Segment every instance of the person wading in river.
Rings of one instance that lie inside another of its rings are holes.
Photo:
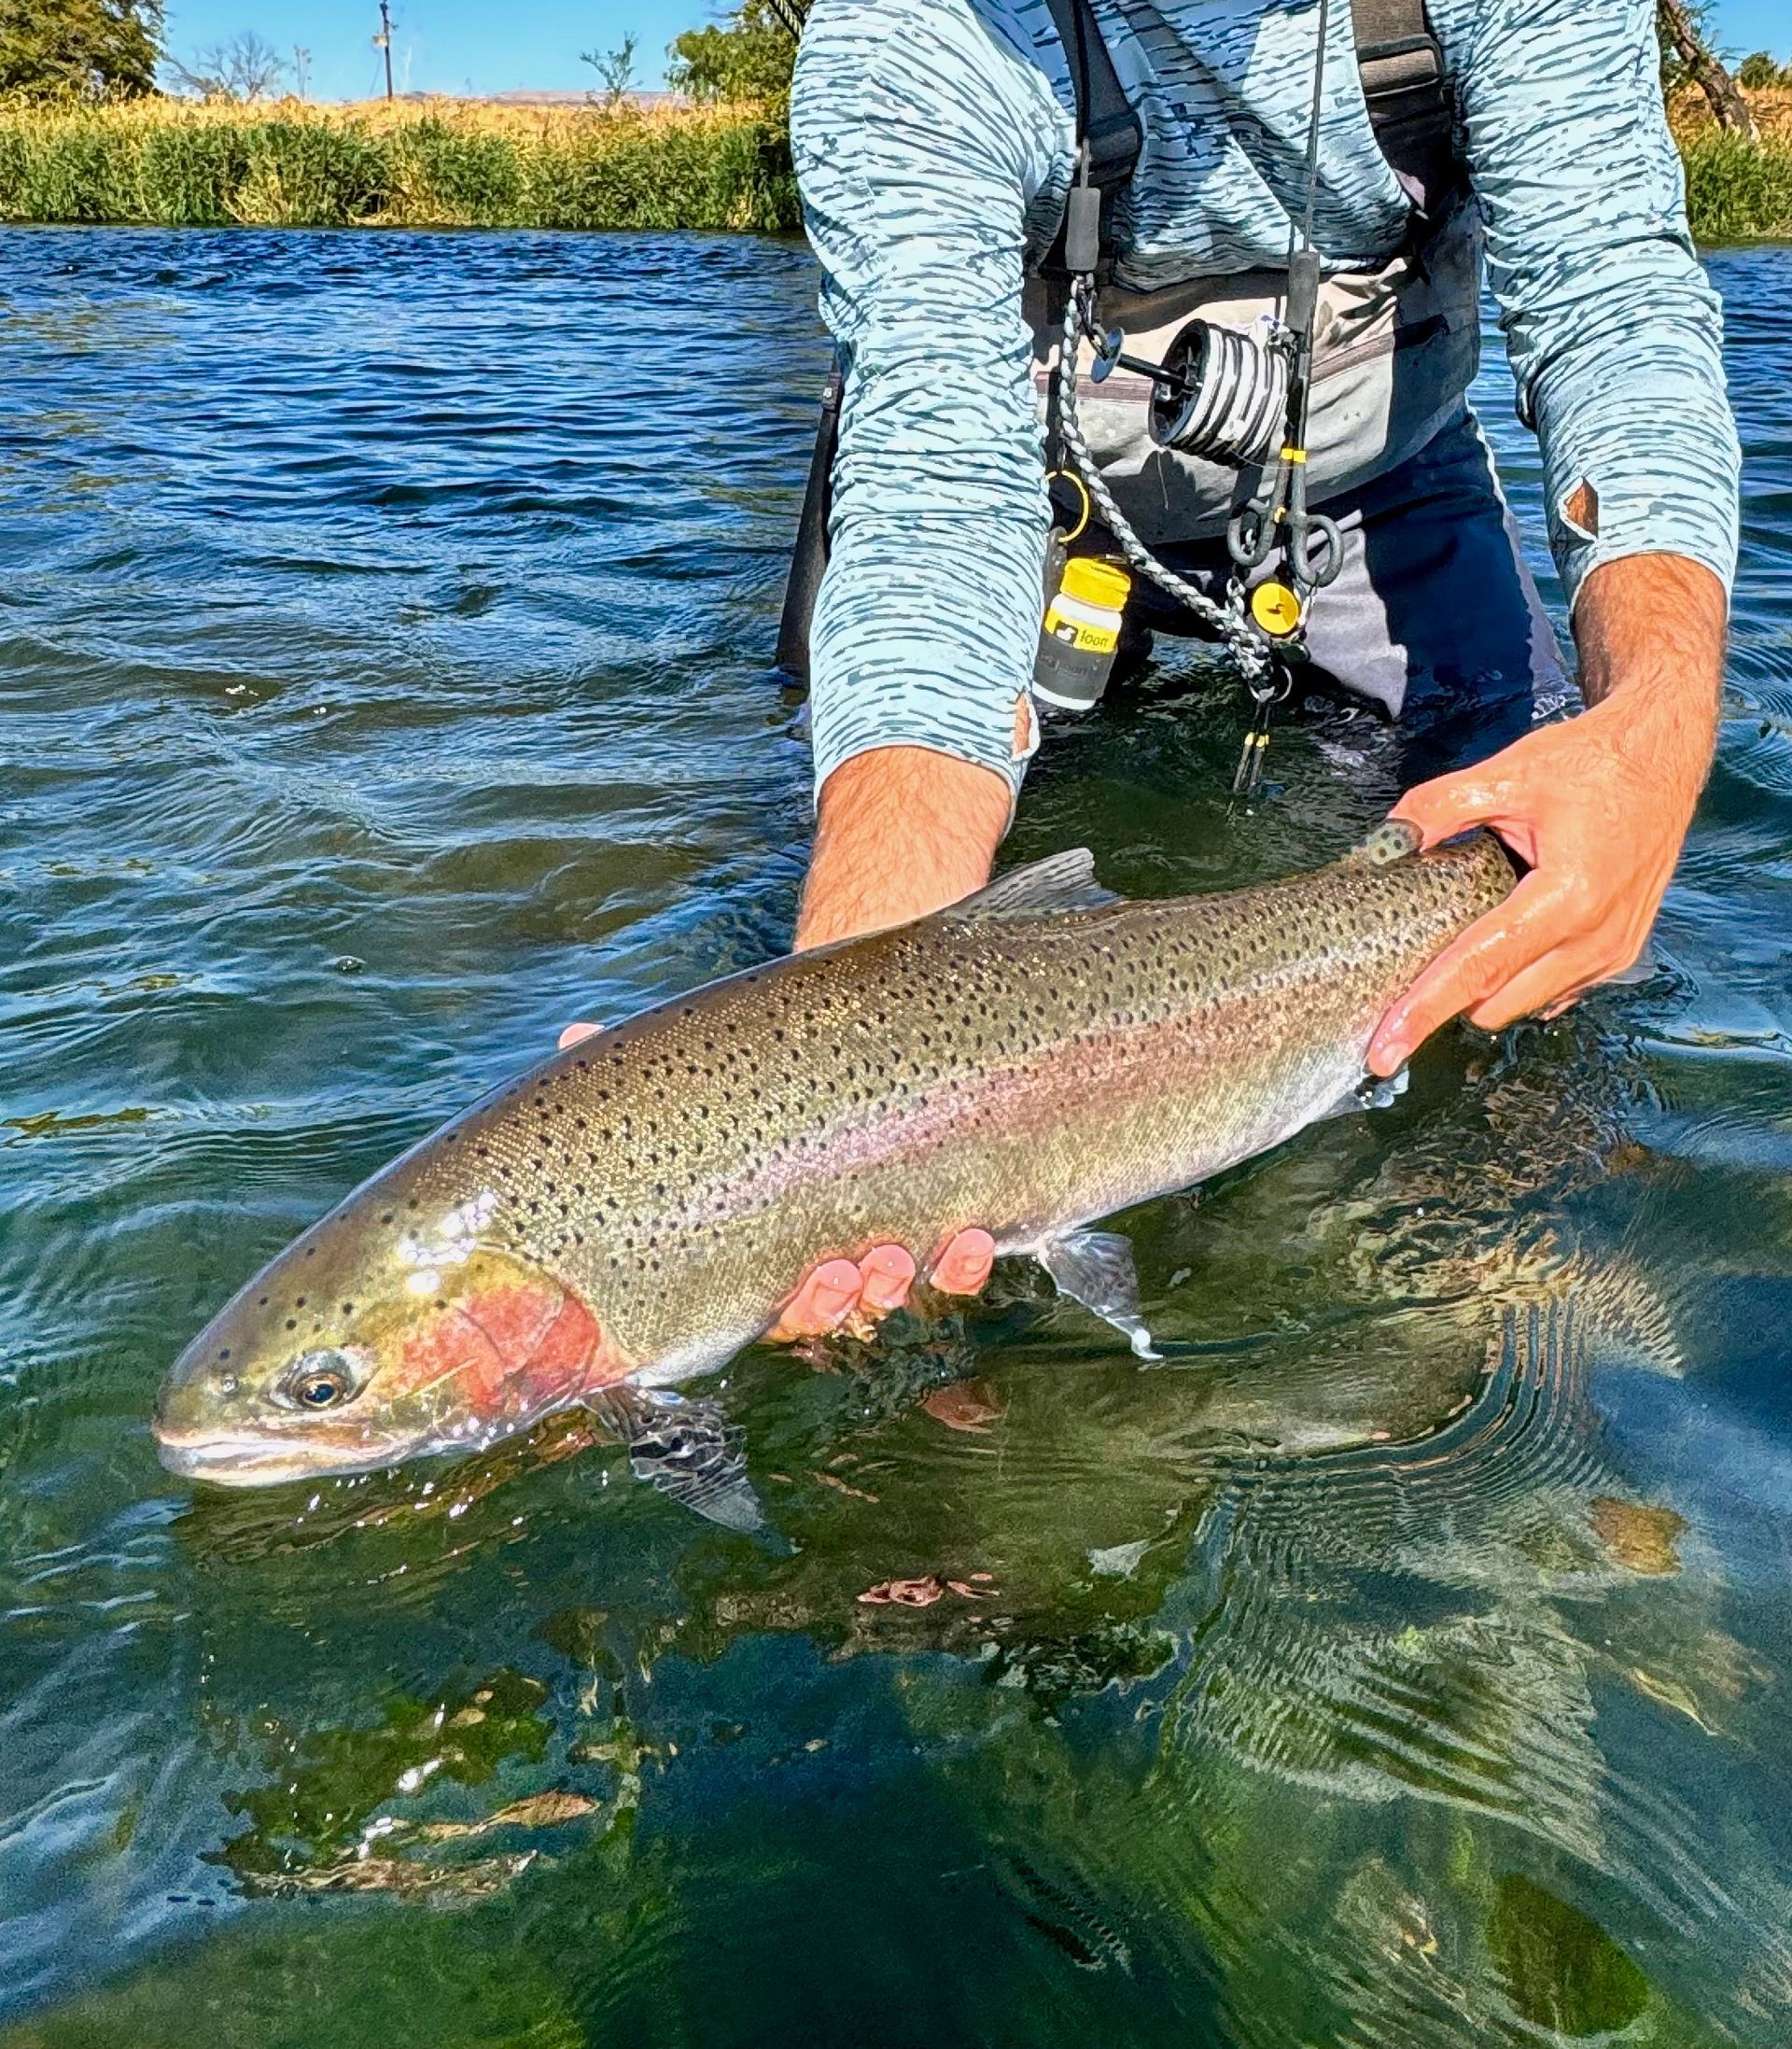
[[[1048,512],[1048,467],[1071,470],[1076,435],[1100,470],[1090,543],[1113,557],[1123,521],[1206,607],[1179,625],[1239,633],[1252,586],[1279,576],[1311,672],[1436,740],[1433,760],[1474,763],[1413,787],[1394,810],[1432,843],[1488,824],[1531,869],[1505,907],[1450,946],[1381,1022],[1369,1062],[1390,1075],[1434,1029],[1461,1013],[1484,1029],[1558,1010],[1638,958],[1673,868],[1715,748],[1740,458],[1723,386],[1719,307],[1692,254],[1647,0],[815,0],[792,86],[792,148],[843,377],[825,574],[806,635],[819,822],[795,941],[807,948],[928,914],[985,883],[1039,736],[1033,683],[1050,524],[1075,512]],[[1274,420],[1268,457],[1169,445],[1151,432],[1154,365],[1193,317],[1264,341],[1300,374],[1294,258],[1310,241],[1325,280],[1308,327],[1310,411]],[[1525,420],[1539,435],[1552,549],[1571,609],[1584,711],[1533,729],[1533,707],[1565,695],[1555,643],[1464,394],[1477,364],[1482,249]],[[812,1271],[786,1312],[791,1334],[897,1304],[931,1247],[888,1247]],[[1272,555],[1243,568],[1237,515],[1255,494],[1272,540],[1297,465],[1326,563]],[[1057,362],[1065,310],[1102,274],[1066,427]],[[952,1292],[982,1285],[991,1245],[973,1230],[933,1260],[931,1277]],[[1076,182],[1090,184],[1075,251]],[[1272,644],[1262,689],[1287,671]]]

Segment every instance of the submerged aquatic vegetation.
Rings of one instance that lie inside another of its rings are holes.
[[[503,226],[518,228],[784,231],[797,226],[796,192],[782,126],[753,106],[649,111],[631,105],[585,109],[513,108],[444,101],[398,108],[330,108],[288,102],[266,107],[154,100],[100,105],[0,99],[0,220],[185,226]]]

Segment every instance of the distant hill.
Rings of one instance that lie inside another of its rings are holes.
[[[466,105],[489,105],[575,108],[606,105],[607,96],[598,91],[577,89],[524,88],[491,93],[463,94],[408,92],[396,95],[399,100],[412,104],[448,101]],[[625,103],[648,112],[681,108],[690,104],[684,95],[663,90],[631,91],[622,96]]]

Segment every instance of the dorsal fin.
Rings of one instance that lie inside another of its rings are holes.
[[[1003,875],[981,891],[948,907],[942,915],[955,920],[971,921],[1015,919],[1098,906],[1121,901],[1116,893],[1104,889],[1095,880],[1092,852],[1085,848],[1067,850]]]

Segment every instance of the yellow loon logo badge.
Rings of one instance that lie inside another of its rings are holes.
[[[1285,584],[1270,580],[1260,584],[1251,593],[1250,607],[1253,619],[1261,630],[1273,638],[1283,639],[1297,631],[1301,619],[1301,606],[1295,592]]]

